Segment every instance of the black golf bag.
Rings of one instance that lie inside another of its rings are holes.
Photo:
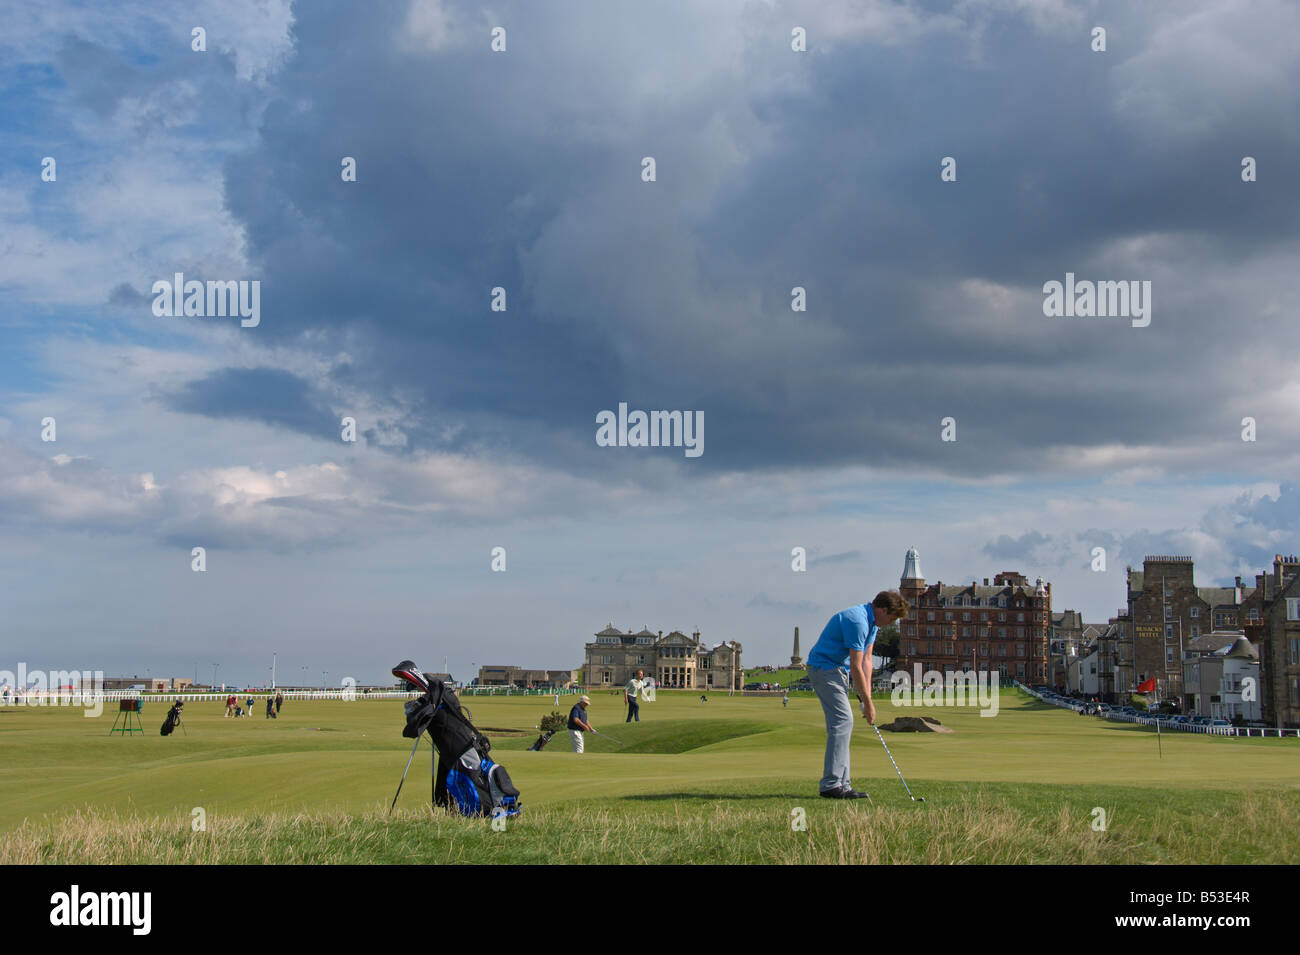
[[[541,734],[531,747],[530,746],[529,751],[540,751],[550,740],[554,731],[548,731]]]
[[[428,692],[405,704],[407,722],[402,735],[414,740],[427,730],[438,753],[434,790],[434,804],[468,816],[494,816],[500,811],[510,817],[520,812],[519,794],[505,769],[489,758],[490,741],[474,727],[455,693],[441,681],[428,681]]]
[[[172,734],[180,717],[180,704],[175,704],[170,708],[160,729],[160,735],[165,736]]]

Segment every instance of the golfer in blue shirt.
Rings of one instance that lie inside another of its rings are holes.
[[[873,725],[876,715],[871,696],[871,651],[880,626],[887,626],[907,615],[907,603],[898,591],[882,591],[868,604],[860,604],[837,613],[828,622],[808,657],[808,677],[824,710],[828,737],[823,772],[819,787],[821,797],[843,799],[869,798],[868,794],[852,790],[850,776],[850,745],[854,720],[849,698],[850,682],[861,703],[862,715]]]

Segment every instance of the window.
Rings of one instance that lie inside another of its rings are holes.
[[[1200,634],[1199,625],[1191,625],[1191,638],[1196,639]]]
[[[1290,654],[1289,662],[1293,665],[1300,665],[1300,637],[1292,637],[1289,642]]]
[[[1286,598],[1286,619],[1289,621],[1300,621],[1300,598]],[[1256,612],[1252,609],[1251,613],[1253,617],[1257,616]]]
[[[1258,608],[1252,606],[1248,613],[1248,619],[1251,621],[1258,622],[1260,616]]]
[[[1199,617],[1199,607],[1195,606],[1190,606],[1190,617],[1195,619]]]
[[[1006,638],[1006,628],[998,628],[998,636],[1001,640]]]
[[[917,652],[917,644],[914,642],[908,644],[908,654],[914,656]]]
[[[1020,612],[1017,616],[1017,622],[1022,623],[1024,622],[1024,614]]]
[[[998,614],[998,618],[999,622],[1006,622],[1006,616],[1005,612]]]
[[[1166,660],[1167,664],[1171,664],[1175,663],[1175,648],[1169,645],[1166,649]]]
[[[1164,619],[1168,621],[1173,619],[1173,608],[1169,605],[1164,605]]]
[[[964,612],[962,615],[962,620],[965,622],[969,622],[971,618],[970,612]]]
[[[928,611],[928,621],[935,621],[935,611]]]
[[[953,619],[953,612],[945,612],[945,620],[951,622]]]
[[[1171,640],[1175,638],[1174,628],[1172,624],[1167,624],[1165,627],[1165,636],[1166,640]]]
[[[1017,656],[1023,658],[1025,655],[1025,648],[1023,644],[1017,645]]]
[[[931,626],[926,628],[926,637],[933,637],[935,628]]]

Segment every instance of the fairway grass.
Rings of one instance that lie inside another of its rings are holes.
[[[1300,748],[1294,740],[1242,740],[1186,734],[1165,734],[1162,755],[1147,728],[1087,719],[1004,690],[998,717],[982,719],[974,708],[906,708],[877,699],[880,722],[909,714],[937,716],[954,734],[886,734],[890,748],[922,804],[910,802],[873,732],[859,720],[853,746],[854,786],[872,793],[871,803],[824,800],[815,795],[826,735],[816,699],[733,698],[661,691],[655,704],[642,704],[643,722],[622,724],[621,696],[594,694],[591,721],[620,743],[588,734],[588,753],[576,757],[560,733],[543,752],[528,752],[538,719],[553,708],[547,697],[466,698],[478,724],[523,732],[495,737],[493,754],[507,767],[523,794],[524,813],[498,833],[488,824],[430,810],[429,746],[423,743],[391,820],[386,814],[411,745],[401,737],[401,701],[288,702],[279,721],[222,719],[220,704],[190,704],[185,736],[159,737],[164,706],[145,707],[145,738],[108,738],[113,713],[87,720],[76,709],[0,709],[0,738],[8,757],[0,774],[0,863],[422,863],[426,862],[859,863],[1291,863],[1300,841]],[[1093,827],[1104,810],[1105,831]]]

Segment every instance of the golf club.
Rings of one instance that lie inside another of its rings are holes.
[[[917,802],[926,803],[925,797],[917,797],[912,794],[901,771],[894,760],[885,742],[878,726],[872,724],[887,754],[906,790],[912,801]]]
[[[390,806],[389,816],[391,816],[404,781],[422,737],[417,737],[413,747],[405,769],[404,770],[392,803]]]
[[[614,738],[593,729],[590,731],[604,738],[609,739],[619,745],[623,745],[620,741]]]

